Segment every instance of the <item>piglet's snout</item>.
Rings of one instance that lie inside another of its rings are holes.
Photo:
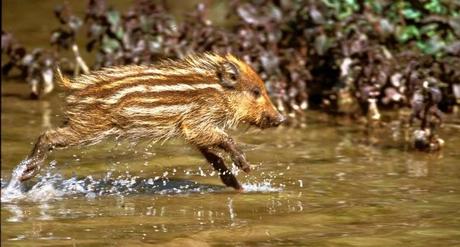
[[[265,127],[276,127],[280,125],[286,121],[286,117],[281,114],[277,113],[279,114],[273,115],[275,116],[266,114],[264,116],[264,120],[263,120]]]
[[[273,120],[272,125],[274,127],[276,127],[282,124],[286,121],[286,117],[281,114],[278,114],[276,118]]]

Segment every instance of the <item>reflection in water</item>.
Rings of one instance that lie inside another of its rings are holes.
[[[32,230],[31,230],[29,235],[32,237],[30,238],[37,239],[41,237],[42,229],[42,223],[40,222],[36,223],[35,221],[32,225],[32,227],[33,225]]]
[[[47,203],[40,203],[38,207],[40,210],[40,216],[37,218],[40,220],[52,220],[54,219],[48,212],[53,210],[53,206],[49,206],[51,205]]]
[[[52,110],[50,106],[50,102],[46,101],[40,101],[42,116],[42,128],[45,129],[50,129],[53,127],[51,123],[51,118]]]
[[[234,226],[234,221],[236,214],[234,212],[233,204],[233,200],[231,198],[227,198],[228,202],[227,205],[229,213],[230,221],[232,222],[232,226]]]
[[[19,205],[13,204],[4,204],[6,205],[2,205],[2,210],[3,208],[9,211],[12,215],[5,220],[8,222],[22,222],[24,217],[24,213],[22,209]]]
[[[429,172],[428,166],[428,162],[425,160],[420,160],[408,159],[406,163],[407,167],[407,171],[409,176],[414,177],[424,177],[428,176]]]
[[[448,144],[439,156],[411,152],[403,145],[405,133],[400,127],[376,129],[368,133],[358,126],[331,122],[314,112],[308,112],[309,119],[303,128],[285,128],[263,131],[235,132],[236,138],[241,140],[254,169],[249,174],[238,173],[246,193],[237,193],[222,186],[217,175],[196,152],[180,143],[173,142],[163,146],[151,143],[145,150],[143,146],[127,146],[110,142],[85,149],[71,149],[53,153],[52,158],[58,160],[43,170],[37,178],[22,185],[15,179],[25,163],[20,161],[31,149],[31,142],[45,129],[58,122],[59,107],[50,96],[48,103],[26,104],[16,97],[2,103],[2,149],[2,245],[35,246],[145,246],[171,244],[177,246],[209,245],[252,246],[429,246],[441,243],[457,244],[460,234],[458,227],[460,192],[458,145],[460,141],[457,128],[443,128]]]

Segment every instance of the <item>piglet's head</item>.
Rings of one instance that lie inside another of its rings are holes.
[[[269,97],[266,89],[261,79],[253,69],[247,64],[231,55],[226,55],[224,60],[220,62],[216,72],[219,82],[224,88],[226,92],[225,97],[228,97],[228,102],[230,102],[230,107],[237,122],[245,122],[249,124],[263,129],[266,128],[279,126],[287,119],[281,114],[280,114],[271,101]]]

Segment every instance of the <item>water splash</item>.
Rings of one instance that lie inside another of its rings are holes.
[[[31,187],[31,188],[20,182],[19,177],[25,170],[30,160],[25,159],[17,166],[13,172],[9,183],[4,183],[2,180],[1,202],[11,202],[20,200],[25,199],[32,201],[46,201],[55,198],[62,197],[65,193],[57,189],[54,185],[57,181],[62,180],[61,174],[51,174],[50,171],[54,169],[56,162],[54,161],[51,162],[47,171],[46,175],[42,177],[39,176],[40,181]]]
[[[243,190],[244,188],[244,192],[278,192],[282,191],[282,188],[275,187],[268,181],[263,181],[265,182],[257,183],[246,183],[242,184]]]
[[[42,202],[50,200],[58,200],[67,196],[76,195],[83,196],[90,199],[100,196],[107,195],[151,194],[170,194],[193,193],[206,193],[220,191],[225,187],[218,185],[208,185],[186,180],[176,180],[163,177],[147,178],[142,178],[130,175],[129,173],[112,178],[112,173],[108,172],[105,177],[96,179],[91,176],[81,178],[73,177],[69,179],[65,179],[62,175],[54,171],[54,162],[45,170],[46,175],[42,176],[37,176],[38,182],[31,186],[30,183],[20,183],[19,176],[26,167],[27,162],[24,161],[14,170],[10,181],[6,184],[2,179],[2,190],[1,199],[2,203],[14,202],[22,200],[37,202]]]
[[[1,201],[4,202],[9,202],[13,200],[15,200],[22,197],[23,192],[22,191],[22,185],[20,181],[19,180],[20,175],[25,171],[29,160],[25,159],[16,167],[12,174],[12,176],[9,183],[4,188],[4,184],[2,180]]]
[[[19,177],[26,168],[28,160],[24,160],[15,169],[9,182],[1,181],[2,188],[1,199],[2,203],[14,202],[22,200],[37,202],[43,202],[51,200],[59,200],[72,195],[83,196],[89,199],[92,199],[98,196],[109,195],[150,194],[171,194],[194,193],[206,193],[222,191],[225,187],[221,185],[214,185],[200,184],[196,182],[188,180],[184,180],[170,179],[166,176],[157,176],[153,178],[142,178],[138,176],[133,176],[128,173],[115,177],[109,171],[104,177],[96,179],[91,176],[81,178],[73,177],[69,179],[65,179],[61,174],[56,172],[56,162],[52,161],[48,167],[44,171],[45,175],[41,176],[37,176],[38,182],[32,185],[30,182],[22,183],[19,181]],[[260,192],[278,192],[283,189],[275,187],[267,180],[260,183],[246,183],[242,184],[245,193]]]

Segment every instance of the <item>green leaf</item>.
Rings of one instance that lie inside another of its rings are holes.
[[[107,53],[112,53],[116,51],[120,46],[118,42],[118,41],[115,40],[107,37],[108,36],[104,36],[102,43],[102,49]]]
[[[120,22],[120,15],[118,11],[112,11],[114,10],[107,12],[107,19],[109,23],[113,26],[117,26]]]
[[[423,52],[427,54],[434,55],[438,54],[443,50],[446,45],[445,41],[439,38],[441,37],[438,36],[434,36],[427,41],[418,41],[416,44],[419,49]]]
[[[445,11],[445,8],[444,8],[439,0],[431,0],[431,1],[426,3],[424,6],[424,8],[428,10],[432,13],[441,14]]]
[[[338,9],[338,7],[339,7],[337,3],[333,1],[332,2],[328,0],[322,0],[322,1],[326,6],[331,8]]]
[[[140,19],[140,25],[143,32],[147,33],[151,31],[153,26],[153,20],[148,18],[147,19],[145,15],[141,15],[139,19]]]
[[[368,1],[368,2],[371,7],[373,11],[379,14],[383,13],[382,12],[382,8],[383,9],[381,4],[380,2],[371,0],[372,1]]]
[[[416,26],[410,25],[408,26],[401,27],[401,26],[398,27],[396,32],[397,38],[400,42],[404,43],[413,38],[418,39],[420,38],[420,33]]]
[[[407,8],[403,10],[402,13],[407,19],[412,19],[417,20],[421,17],[421,13],[418,11],[413,9]]]
[[[416,44],[419,49],[423,51],[427,50],[428,49],[428,45],[423,41],[417,41]]]
[[[346,7],[350,9],[355,11],[359,9],[359,6],[355,0],[345,0],[346,5],[347,5]]]
[[[420,33],[423,34],[428,35],[426,36],[431,37],[437,34],[438,30],[437,31],[438,25],[439,24],[434,23],[432,24],[425,25],[420,29]]]

